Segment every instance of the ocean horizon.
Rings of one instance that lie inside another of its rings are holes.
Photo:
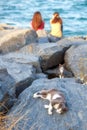
[[[64,0],[48,0],[44,1],[34,0],[2,0],[4,1],[0,1],[0,23],[6,23],[10,25],[19,27],[24,28],[30,28],[30,22],[32,18],[35,11],[40,11],[42,15],[43,19],[45,23],[45,30],[49,32],[50,32],[50,22],[49,22],[52,16],[52,15],[55,11],[58,12],[59,12],[61,19],[62,17],[63,23],[63,35],[66,36],[87,36],[87,1],[85,0],[71,0],[73,1],[68,0],[62,1]]]

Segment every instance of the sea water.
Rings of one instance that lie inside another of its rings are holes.
[[[30,28],[30,22],[32,18],[35,11],[40,11],[42,15],[43,19],[45,22],[45,30],[49,32],[50,32],[50,24],[49,22],[52,16],[52,15],[55,11],[59,13],[63,21],[63,35],[68,36],[83,36],[87,35],[87,0],[1,0],[0,3],[0,23],[5,23],[9,24],[13,26],[16,26],[24,28]]]

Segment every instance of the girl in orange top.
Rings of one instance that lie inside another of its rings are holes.
[[[55,42],[61,39],[63,31],[63,25],[62,20],[59,16],[59,14],[60,13],[56,12],[53,14],[53,18],[50,20],[51,30],[51,31],[49,35],[49,41],[51,42]]]

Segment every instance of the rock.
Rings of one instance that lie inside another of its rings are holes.
[[[8,111],[13,105],[16,99],[15,94],[15,82],[13,78],[8,74],[7,69],[1,66],[0,67],[0,114],[3,113],[3,114],[7,112],[8,112]]]
[[[21,49],[20,48],[20,52],[24,53],[25,54],[32,54],[37,55],[41,57],[41,67],[43,71],[45,71],[49,69],[59,65],[59,64],[64,62],[64,56],[66,51],[73,45],[78,46],[76,45],[80,45],[83,44],[81,45],[87,44],[87,41],[78,39],[71,40],[67,38],[64,38],[60,40],[56,43],[47,43],[41,44],[43,43],[39,44],[41,43],[30,44],[26,46]]]
[[[3,23],[1,24],[0,22],[0,31],[3,30],[11,30],[17,28],[10,25]]]
[[[21,51],[17,51],[12,53],[11,53],[1,56],[1,59],[4,59],[4,61],[7,61],[11,63],[12,61],[12,63],[16,63],[28,65],[33,65],[33,66],[36,70],[37,73],[41,73],[42,71],[41,72],[40,61],[40,57],[38,56],[33,55],[35,54],[26,54],[19,52]]]
[[[86,102],[87,96],[87,89],[83,85],[76,83],[74,79],[59,79],[57,78],[50,80],[46,79],[41,79],[34,81],[32,85],[20,94],[18,100],[14,106],[7,115],[5,128],[6,130],[10,129],[14,129],[14,130],[18,129],[23,130],[21,129],[28,130],[68,130],[86,130],[87,126],[87,104],[87,100]],[[40,98],[36,99],[33,98],[33,94],[38,91],[44,89],[50,89],[55,88],[60,90],[64,93],[67,103],[67,105],[69,109],[65,114],[61,115],[53,111],[53,115],[48,115],[47,111],[48,110],[44,108],[44,104],[47,104],[48,102]]]
[[[10,34],[16,30],[18,29],[18,28],[11,26],[7,24],[3,24],[5,23],[1,24],[0,25],[0,37],[1,39],[4,35],[5,36],[10,33]]]
[[[0,57],[0,65],[1,65],[8,70],[8,72],[15,81],[15,90],[16,96],[17,96],[26,88],[33,82],[34,79],[35,81],[35,77],[36,69],[32,66],[34,65],[28,64],[28,62],[29,58],[26,58],[26,55],[24,60],[23,58],[25,57],[22,55],[18,55],[13,53],[13,56],[12,53],[7,55],[1,56]],[[35,62],[33,61],[37,59],[33,59],[34,58],[36,57],[33,57],[32,59],[32,62]],[[18,61],[19,58],[19,63]]]
[[[49,69],[43,73],[47,74],[49,79],[56,78],[54,77],[59,77],[60,72],[59,71],[58,67],[51,69]],[[64,69],[64,78],[72,78],[73,76],[73,74],[65,68]]]
[[[0,59],[0,112],[5,112],[12,107],[9,111],[6,118],[6,130],[12,129],[29,130],[27,129],[37,130],[41,129],[42,130],[82,130],[86,129],[87,125],[86,126],[87,116],[86,118],[87,113],[86,108],[87,110],[87,105],[86,101],[87,97],[87,89],[83,85],[81,81],[69,78],[73,76],[83,78],[87,73],[87,59],[86,61],[87,53],[87,43],[86,38],[81,37],[75,38],[64,38],[60,40],[56,43],[47,43],[45,38],[38,34],[38,38],[37,40],[37,35],[35,31],[27,29],[20,29],[11,27],[3,24],[0,28],[0,54],[1,52]],[[67,102],[68,108],[69,106],[69,111],[63,115],[56,114],[54,110],[52,116],[48,115],[46,110],[43,106],[46,101],[44,101],[41,99],[33,99],[33,94],[37,91],[44,88],[50,89],[53,88],[57,88],[64,92]],[[49,78],[49,74],[54,74],[58,77],[57,69],[59,64],[65,62],[66,67],[65,72],[65,77],[70,77],[68,78],[61,79],[55,78],[50,80],[46,79]],[[38,39],[40,43],[37,42]],[[5,107],[3,107],[3,103]],[[86,78],[87,80],[87,75]],[[18,102],[17,100],[18,97]]]
[[[43,71],[47,70],[48,69],[56,66],[63,61],[63,57],[64,53],[62,49],[63,48],[58,47],[56,43],[47,43],[49,44],[45,43],[47,44],[42,44],[38,46],[37,46],[36,50],[37,48],[36,52],[37,50],[37,56],[38,54],[41,58],[41,67]]]
[[[87,44],[87,41],[82,38],[76,37],[78,38],[73,37],[69,37],[67,38],[63,38],[56,43],[64,49],[65,47],[66,49],[66,50],[70,48],[70,47],[74,45],[75,46]]]
[[[48,76],[46,74],[42,73],[37,73],[36,75],[36,79],[44,78],[48,78]]]
[[[31,43],[36,42],[37,38],[36,32],[32,30],[24,29],[17,29],[15,30],[14,28],[14,31],[12,31],[6,34],[5,32],[6,35],[3,35],[0,39],[0,53],[7,53],[18,50],[19,49],[26,45]]]
[[[57,45],[59,44],[55,43],[45,43],[43,44],[33,44],[23,47],[20,51],[21,53],[28,54],[33,53],[33,54],[38,56],[42,59],[40,61],[42,70],[44,71],[48,69],[56,66],[60,63],[63,62],[64,52],[65,54],[65,49],[64,49],[61,47]]]
[[[86,36],[71,36],[73,37],[68,37],[68,39],[70,39],[71,41],[75,40],[73,41],[77,40],[78,41],[79,39],[80,42],[86,40]]]
[[[67,69],[71,71],[74,75],[74,76],[78,78],[78,77],[82,78],[83,77],[87,74],[87,45],[79,45],[77,46],[73,46],[68,50],[67,50],[65,54],[65,59],[64,57],[65,61],[65,62]]]
[[[43,29],[44,30],[40,30],[36,31],[36,32],[38,36],[38,42],[41,43],[48,43],[49,42],[47,32]]]

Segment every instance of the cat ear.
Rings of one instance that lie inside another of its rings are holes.
[[[61,66],[61,64],[58,65]]]
[[[40,92],[45,94],[49,91],[46,89],[42,90]]]

